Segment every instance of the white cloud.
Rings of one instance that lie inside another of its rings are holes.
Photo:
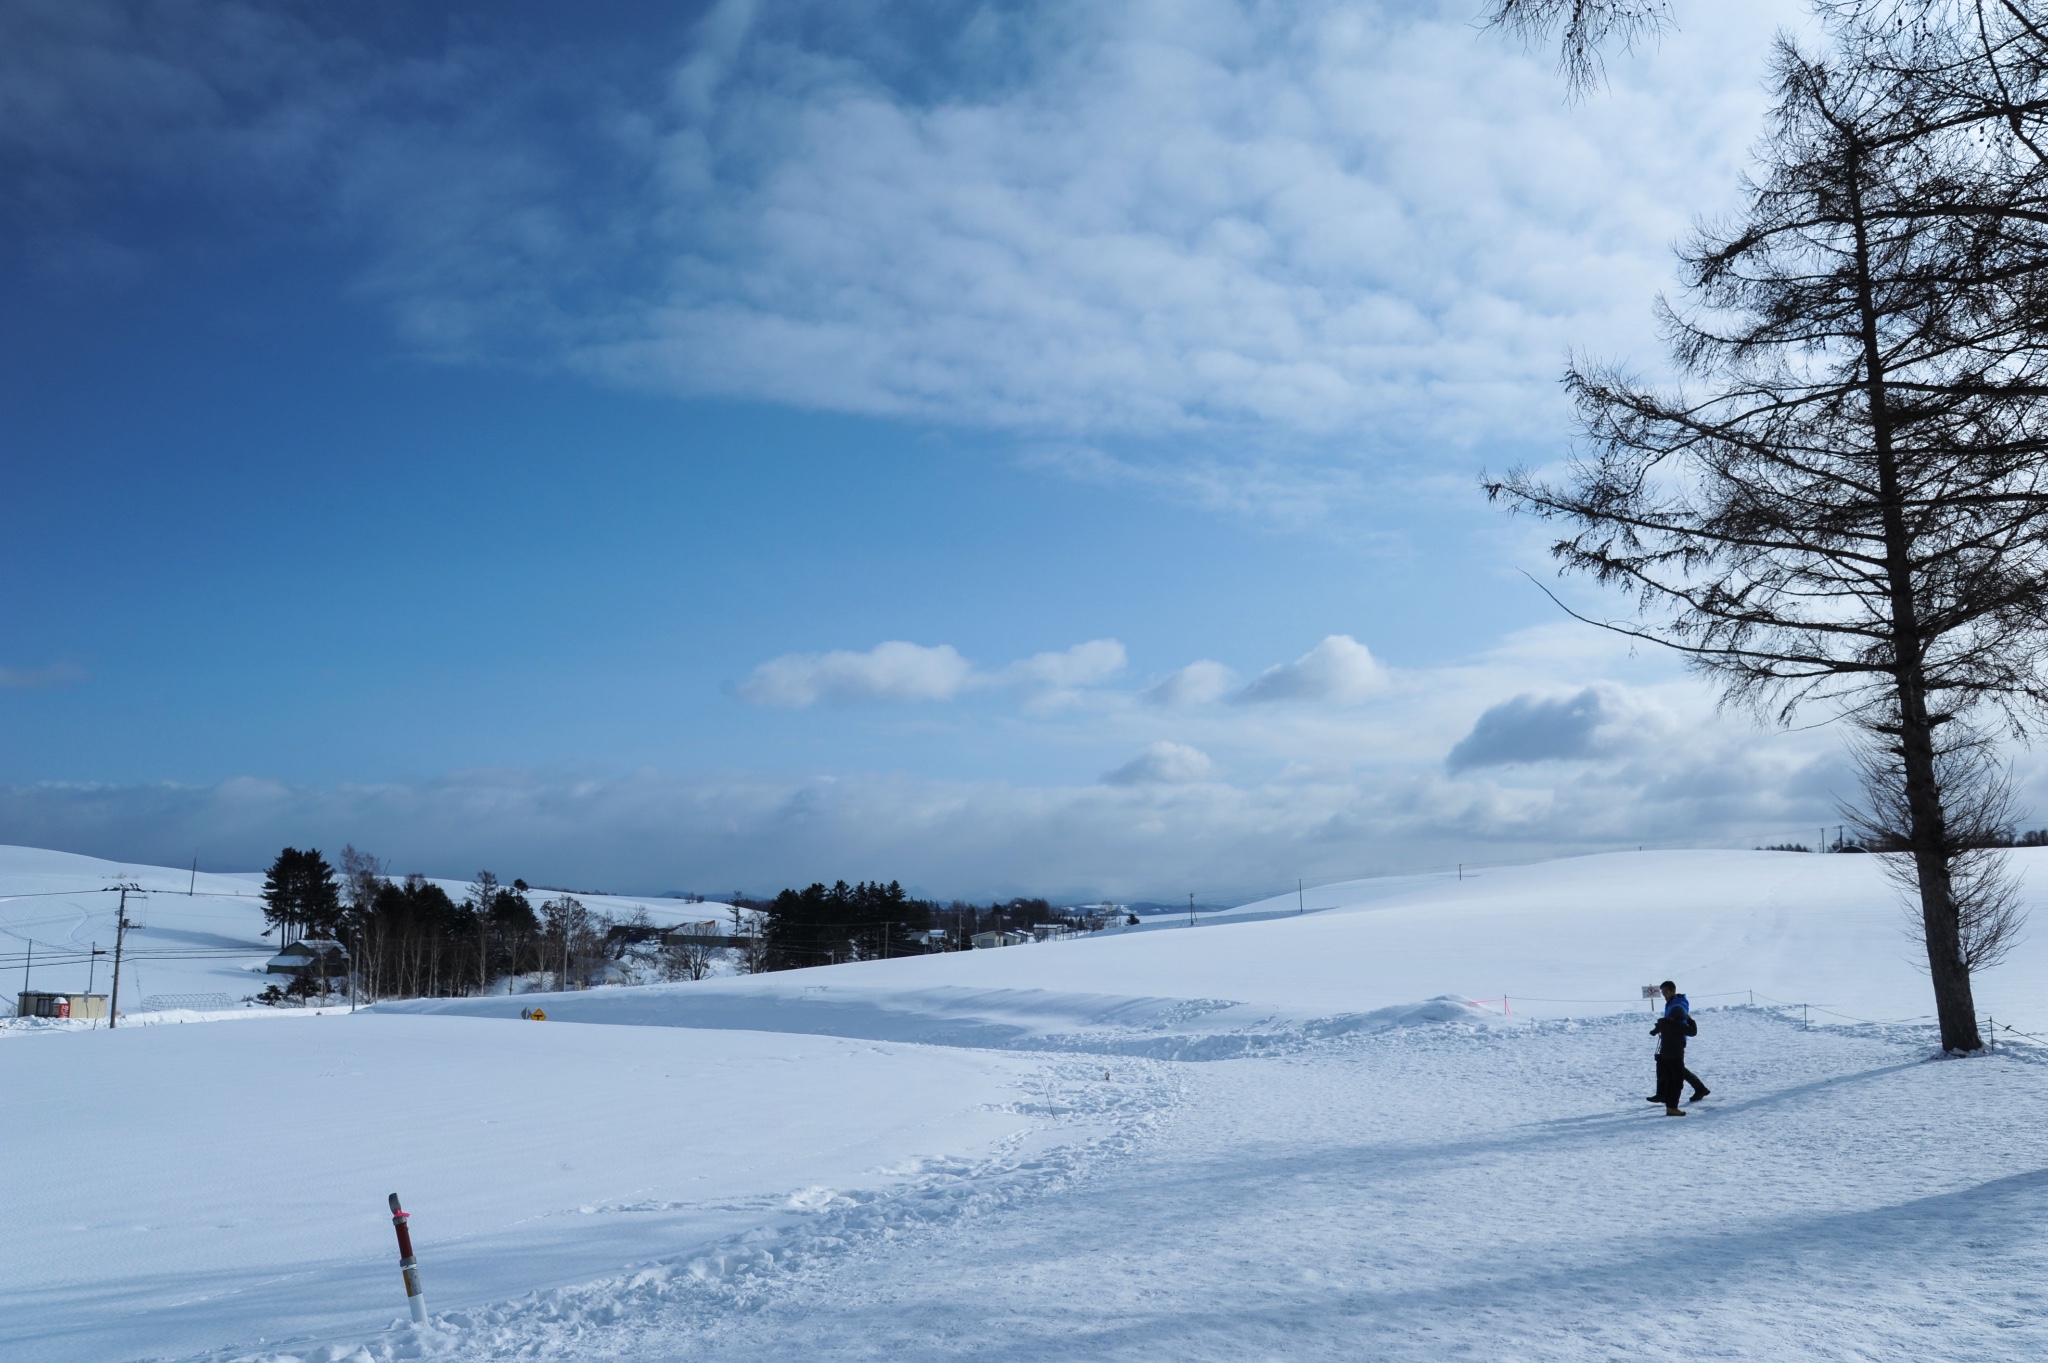
[[[379,47],[381,36],[239,7],[167,6],[142,19],[120,4],[73,0],[0,19],[12,63],[0,79],[0,141],[38,176],[32,199],[64,208],[99,183],[207,184],[222,202],[276,205],[343,225],[372,255],[360,279],[422,350],[460,358],[564,363],[612,382],[1023,432],[1062,473],[1151,485],[1174,497],[1300,518],[1359,495],[1386,451],[1462,450],[1491,435],[1550,437],[1563,412],[1553,379],[1568,347],[1656,361],[1650,296],[1670,278],[1669,243],[1731,196],[1766,101],[1760,74],[1771,29],[1808,19],[1793,0],[1694,5],[1661,48],[1615,62],[1608,92],[1568,106],[1546,56],[1472,29],[1473,3],[1030,0],[1006,6],[889,5],[876,0],[721,1],[668,53],[648,41],[579,66],[508,28],[476,27],[440,59]]]
[[[1214,769],[1213,761],[1200,750],[1184,744],[1168,741],[1158,741],[1149,745],[1133,759],[1103,776],[1101,781],[1110,785],[1183,784],[1210,780]]]
[[[1316,647],[1293,662],[1274,666],[1259,675],[1234,698],[1238,703],[1251,704],[1288,701],[1351,704],[1382,690],[1388,681],[1385,672],[1366,647],[1348,635],[1329,635]]]
[[[1443,762],[1450,772],[1472,772],[1480,767],[1502,767],[1537,761],[1572,761],[1596,757],[1611,750],[1615,740],[1610,730],[1622,716],[1611,689],[1591,685],[1572,696],[1542,696],[1528,691],[1488,708],[1473,725],[1473,732],[1459,739]]]
[[[1159,897],[1166,890],[1249,896],[1305,877],[1332,877],[1647,844],[1745,846],[1806,837],[1800,830],[1835,821],[1835,797],[1855,790],[1830,731],[1772,731],[1716,710],[1710,690],[1667,656],[1633,657],[1624,640],[1566,624],[1522,632],[1464,663],[1399,672],[1369,705],[1206,705],[1167,710],[1111,688],[1089,691],[1090,704],[1054,713],[949,718],[946,743],[997,770],[1034,770],[1029,783],[845,770],[807,775],[470,771],[414,782],[324,788],[249,776],[211,786],[0,786],[0,840],[169,865],[200,851],[208,866],[262,866],[280,845],[365,846],[407,869],[466,876],[482,865],[536,882],[647,890],[771,890],[816,879],[893,877],[926,894]],[[793,670],[776,694],[817,696],[850,677],[863,695],[894,686],[872,651],[844,654],[858,665]],[[956,652],[902,645],[938,673],[910,689],[988,687]],[[2041,804],[2039,768],[2022,757],[2021,784]],[[1036,674],[1054,680],[1088,674],[1046,666]]]
[[[1398,8],[1346,0],[1279,6],[1221,0],[1142,5],[1040,0],[993,24],[980,8],[966,28],[923,7],[872,7],[858,24],[817,25],[804,4],[760,11],[742,44],[720,32],[726,98],[645,109],[657,199],[631,206],[670,267],[658,292],[620,299],[574,362],[628,383],[1047,433],[1150,436],[1218,427],[1316,439],[1371,427],[1412,436],[1548,431],[1562,410],[1553,383],[1560,356],[1572,344],[1656,349],[1647,300],[1669,278],[1669,243],[1729,192],[1764,105],[1760,78],[1770,29],[1798,8],[1781,0],[1698,8],[1663,50],[1620,61],[1603,98],[1567,106],[1548,61],[1472,31],[1469,2]]]
[[[924,646],[902,641],[884,642],[865,652],[839,650],[821,654],[789,654],[759,664],[735,690],[740,699],[753,705],[805,709],[823,700],[837,703],[949,701],[968,691],[1015,686],[1035,693],[1029,704],[1040,713],[1056,710],[1079,697],[1079,689],[1108,680],[1126,667],[1126,650],[1116,639],[1096,639],[1062,650],[1041,652],[993,671],[979,670],[951,645]]]
[[[1062,689],[1093,685],[1109,679],[1126,668],[1127,658],[1125,647],[1116,639],[1097,639],[1055,652],[1042,652],[1012,664],[995,674],[994,681]]]
[[[839,703],[870,701],[940,701],[953,699],[971,679],[974,669],[951,645],[928,647],[902,641],[888,641],[862,653],[842,650],[819,654],[789,654],[759,664],[736,691],[740,698],[752,704],[803,709],[824,700]]]
[[[1209,660],[1200,660],[1183,667],[1141,693],[1138,699],[1146,704],[1169,708],[1203,705],[1218,701],[1236,685],[1238,675],[1224,664]]]
[[[281,845],[370,848],[404,870],[466,878],[481,865],[535,882],[624,890],[767,891],[837,877],[899,879],[918,894],[982,896],[1020,893],[1151,898],[1198,887],[1206,900],[1271,891],[1300,877],[1325,878],[1643,845],[1752,846],[1836,820],[1831,796],[1848,778],[1830,741],[1701,726],[1680,742],[1647,746],[1624,760],[1574,765],[1533,785],[1446,776],[1439,760],[1248,783],[1213,779],[1184,757],[1174,779],[1023,784],[864,773],[791,779],[644,772],[604,776],[508,770],[457,773],[417,783],[319,787],[246,779],[210,786],[0,786],[0,842],[58,848],[139,863],[181,865],[198,847],[207,868],[261,868]]]

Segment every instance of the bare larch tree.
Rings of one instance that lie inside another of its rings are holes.
[[[1509,31],[1532,47],[1557,37],[1560,69],[1573,96],[1585,93],[1601,82],[1605,50],[1612,45],[1626,51],[1642,40],[1663,32],[1671,22],[1670,0],[1496,0],[1485,16],[1486,25]]]
[[[1701,230],[1682,252],[1688,296],[1683,306],[1659,305],[1679,371],[1704,392],[1665,391],[1612,369],[1577,363],[1566,376],[1584,437],[1577,457],[1555,480],[1521,469],[1485,484],[1491,496],[1571,528],[1552,548],[1563,568],[1632,592],[1637,616],[1607,627],[1676,647],[1723,686],[1724,699],[1787,719],[1810,704],[1851,719],[1877,748],[1910,859],[1943,1047],[1964,1052],[1980,1046],[1955,890],[1954,793],[1944,787],[1942,726],[1984,720],[2015,728],[2048,706],[2041,662],[2048,580],[2048,353],[2039,342],[2048,309],[2048,188],[2039,162],[1990,137],[1856,32],[1840,28],[1832,55],[1813,61],[1782,39],[1774,58],[1778,98],[1739,222]]]

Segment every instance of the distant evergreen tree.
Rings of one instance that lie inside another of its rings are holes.
[[[342,901],[333,871],[318,849],[283,848],[267,874],[262,894],[266,924],[279,931],[281,946],[295,937],[327,937],[338,931],[342,916]]]
[[[500,889],[492,899],[489,915],[494,928],[499,932],[510,935],[523,935],[538,932],[539,922],[531,903],[519,889]]]
[[[908,934],[931,926],[932,905],[908,897],[898,882],[848,884],[842,880],[829,887],[817,882],[802,891],[786,889],[767,907],[766,964],[769,969],[787,969],[855,960],[877,959],[923,949],[911,945]]]

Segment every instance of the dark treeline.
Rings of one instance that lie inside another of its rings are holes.
[[[1955,839],[1957,846],[1967,848],[2026,848],[2048,846],[2048,828],[2015,833],[2011,830],[1998,830],[1976,837]],[[1841,840],[1828,850],[1847,852],[1897,853],[1911,851],[1911,843],[1906,835],[1895,833],[1886,836],[1866,835],[1859,840]]]
[[[786,888],[768,904],[761,964],[764,969],[777,970],[920,953],[928,948],[911,936],[933,928],[933,904],[909,898],[898,883],[863,882],[849,886],[843,879],[828,887],[818,882],[801,891]]]
[[[1897,834],[1887,836],[1866,834],[1856,838],[1840,836],[1821,846],[1820,851],[1830,853],[1898,853],[1910,851],[1910,843],[1905,836]],[[1958,842],[1959,846],[1987,849],[2048,847],[2048,829],[2017,831],[2010,829],[2000,829]],[[1802,842],[1785,842],[1761,846],[1755,850],[1809,853],[1814,849]]]
[[[536,908],[523,879],[504,886],[490,871],[479,871],[460,902],[419,874],[392,879],[381,861],[350,846],[343,851],[340,881],[318,850],[285,848],[271,868],[264,891],[266,921],[285,942],[302,938],[339,940],[354,959],[355,987],[360,998],[458,996],[482,991],[501,976],[546,973],[559,988],[587,984],[608,965],[607,934],[614,924],[565,893],[545,900]]]
[[[1045,899],[1020,897],[981,906],[957,900],[944,904],[909,897],[898,883],[862,882],[850,885],[841,879],[830,886],[815,882],[804,890],[785,889],[771,901],[755,901],[736,896],[734,902],[766,916],[759,951],[751,954],[749,969],[780,970],[968,948],[976,933],[1022,931],[1054,925],[1077,929],[1102,926],[1100,917],[1086,919],[1056,908]]]
[[[524,977],[528,988],[578,989],[613,978],[702,979],[722,956],[741,974],[968,949],[975,934],[1056,927],[1077,930],[1104,926],[1102,915],[1055,908],[1047,899],[1019,897],[982,906],[956,900],[946,904],[910,897],[897,882],[815,883],[802,890],[786,889],[769,901],[733,895],[729,930],[721,919],[688,930],[662,931],[641,915],[625,923],[591,910],[569,892],[543,897],[522,879],[504,885],[492,871],[479,871],[459,900],[418,873],[393,878],[381,860],[351,846],[343,849],[339,876],[318,849],[285,848],[271,867],[264,891],[266,921],[281,942],[332,940],[346,948],[358,998],[449,997],[481,993],[505,977]],[[323,977],[315,986],[302,979],[274,992],[280,999],[346,987],[348,976]]]

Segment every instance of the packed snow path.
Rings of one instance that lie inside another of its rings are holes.
[[[859,1295],[806,1283],[779,1312],[732,1330],[696,1356],[766,1359],[780,1346],[810,1357],[956,1357],[985,1351],[1015,1358],[1358,1359],[2039,1358],[2048,1339],[2042,1308],[2042,1068],[2018,1061],[1927,1062],[1927,1043],[1804,1032],[1775,1016],[1712,1013],[1696,1063],[1717,1093],[1676,1122],[1640,1099],[1649,1086],[1642,1024],[1633,1018],[1499,1035],[1427,1029],[1341,1043],[1299,1059],[1189,1066],[1182,1118],[1152,1151],[1071,1198],[969,1235],[941,1236],[886,1265],[885,1289]],[[928,1300],[913,1285],[936,1277],[979,1284],[975,1293]]]
[[[1139,1062],[1161,1119],[1134,1139],[981,1167],[944,1185],[817,1209],[808,1223],[615,1278],[440,1316],[432,1329],[332,1340],[323,1352],[223,1351],[219,1359],[723,1359],[1365,1359],[2037,1358],[2048,1352],[2042,1219],[2048,1212],[2048,1064],[2024,1054],[1941,1061],[1921,1032],[1802,1031],[1796,1018],[1743,1009],[1707,1013],[1694,1062],[1716,1093],[1677,1121],[1642,1100],[1651,1080],[1644,1017],[1497,1029],[1439,1025],[1311,1043],[1295,1055],[1202,1063]],[[1073,1072],[1056,1098],[1084,1117],[1094,1097]]]

